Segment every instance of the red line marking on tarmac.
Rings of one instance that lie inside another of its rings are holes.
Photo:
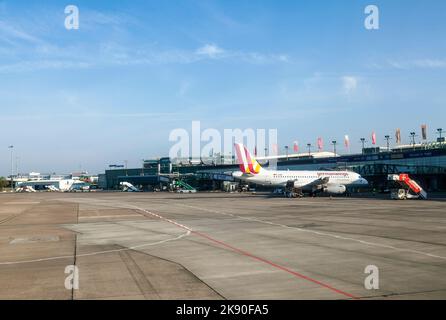
[[[264,263],[291,274],[298,277],[314,283],[337,293],[353,299],[359,299],[359,298],[351,294],[341,290],[335,288],[329,285],[314,279],[275,263],[260,257],[254,255],[246,251],[237,248],[223,242],[215,239],[205,234],[195,231],[191,231],[192,233],[207,239],[220,245],[228,248],[234,251]]]
[[[142,210],[162,220],[170,223],[187,230],[196,235],[218,244],[231,250],[238,253],[251,258],[269,265],[275,268],[279,269],[297,277],[308,281],[330,290],[334,292],[355,300],[360,298],[353,295],[344,291],[337,289],[329,285],[310,277],[309,277],[280,265],[263,258],[259,257],[241,249],[232,246],[222,241],[213,238],[201,232],[195,231],[188,227],[177,222],[146,210]]]

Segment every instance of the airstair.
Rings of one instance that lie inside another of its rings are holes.
[[[391,193],[391,198],[394,199],[404,200],[405,199],[412,199],[416,198],[427,199],[427,194],[425,190],[415,181],[410,178],[408,174],[392,174],[388,176],[388,180],[394,182],[398,185],[404,189],[398,188],[400,189],[393,189]]]
[[[56,187],[53,185],[50,185],[46,186],[47,190],[53,192],[59,192],[60,190]]]
[[[15,189],[15,192],[20,193],[27,192],[31,193],[33,192],[37,192],[33,187],[29,186],[24,186],[22,187],[20,186]]]
[[[125,181],[120,183],[121,186],[123,191],[126,192],[139,192],[140,190],[130,183]]]
[[[197,190],[185,182],[180,180],[175,180],[174,182],[174,186],[176,187],[178,192],[195,193],[196,191]]]

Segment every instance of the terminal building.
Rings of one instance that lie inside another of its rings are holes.
[[[446,144],[442,139],[435,142],[407,145],[402,145],[392,148],[364,148],[361,154],[339,155],[330,152],[284,155],[274,157],[278,170],[349,170],[359,173],[370,182],[370,188],[377,190],[384,190],[387,185],[387,176],[391,174],[408,173],[428,191],[446,190]],[[174,178],[183,180],[200,190],[221,189],[225,182],[233,180],[231,173],[239,169],[233,157],[226,161],[215,159],[194,160],[190,159],[182,160],[166,158],[145,160],[142,168],[130,169],[121,168],[108,170],[103,174],[99,175],[99,186],[105,189],[115,190],[120,188],[120,182],[126,181],[139,186],[144,190],[150,190],[157,189],[169,184]],[[258,161],[267,169],[273,157],[259,157]]]
[[[97,184],[98,180],[97,176],[91,175],[84,171],[80,172],[75,172],[68,174],[44,173],[33,172],[26,174],[17,174],[13,176],[9,176],[6,181],[8,181],[10,186],[12,181],[13,187],[31,187],[36,190],[44,190],[48,189],[48,186],[52,186],[60,190],[64,190],[71,186],[75,181],[77,185],[81,182],[85,182],[87,184],[93,185]]]

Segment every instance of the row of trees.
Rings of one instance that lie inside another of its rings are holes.
[[[0,177],[0,191],[4,191],[2,190],[8,185],[8,181],[3,177]]]

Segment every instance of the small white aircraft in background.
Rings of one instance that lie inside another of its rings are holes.
[[[286,196],[293,197],[308,192],[312,194],[319,192],[324,192],[332,194],[343,194],[347,192],[347,186],[352,187],[364,187],[368,185],[368,181],[356,173],[348,171],[301,171],[269,170],[262,168],[260,164],[254,159],[246,148],[241,144],[235,144],[236,153],[240,170],[232,174],[234,178],[239,179],[245,182],[266,186],[286,188]]]

